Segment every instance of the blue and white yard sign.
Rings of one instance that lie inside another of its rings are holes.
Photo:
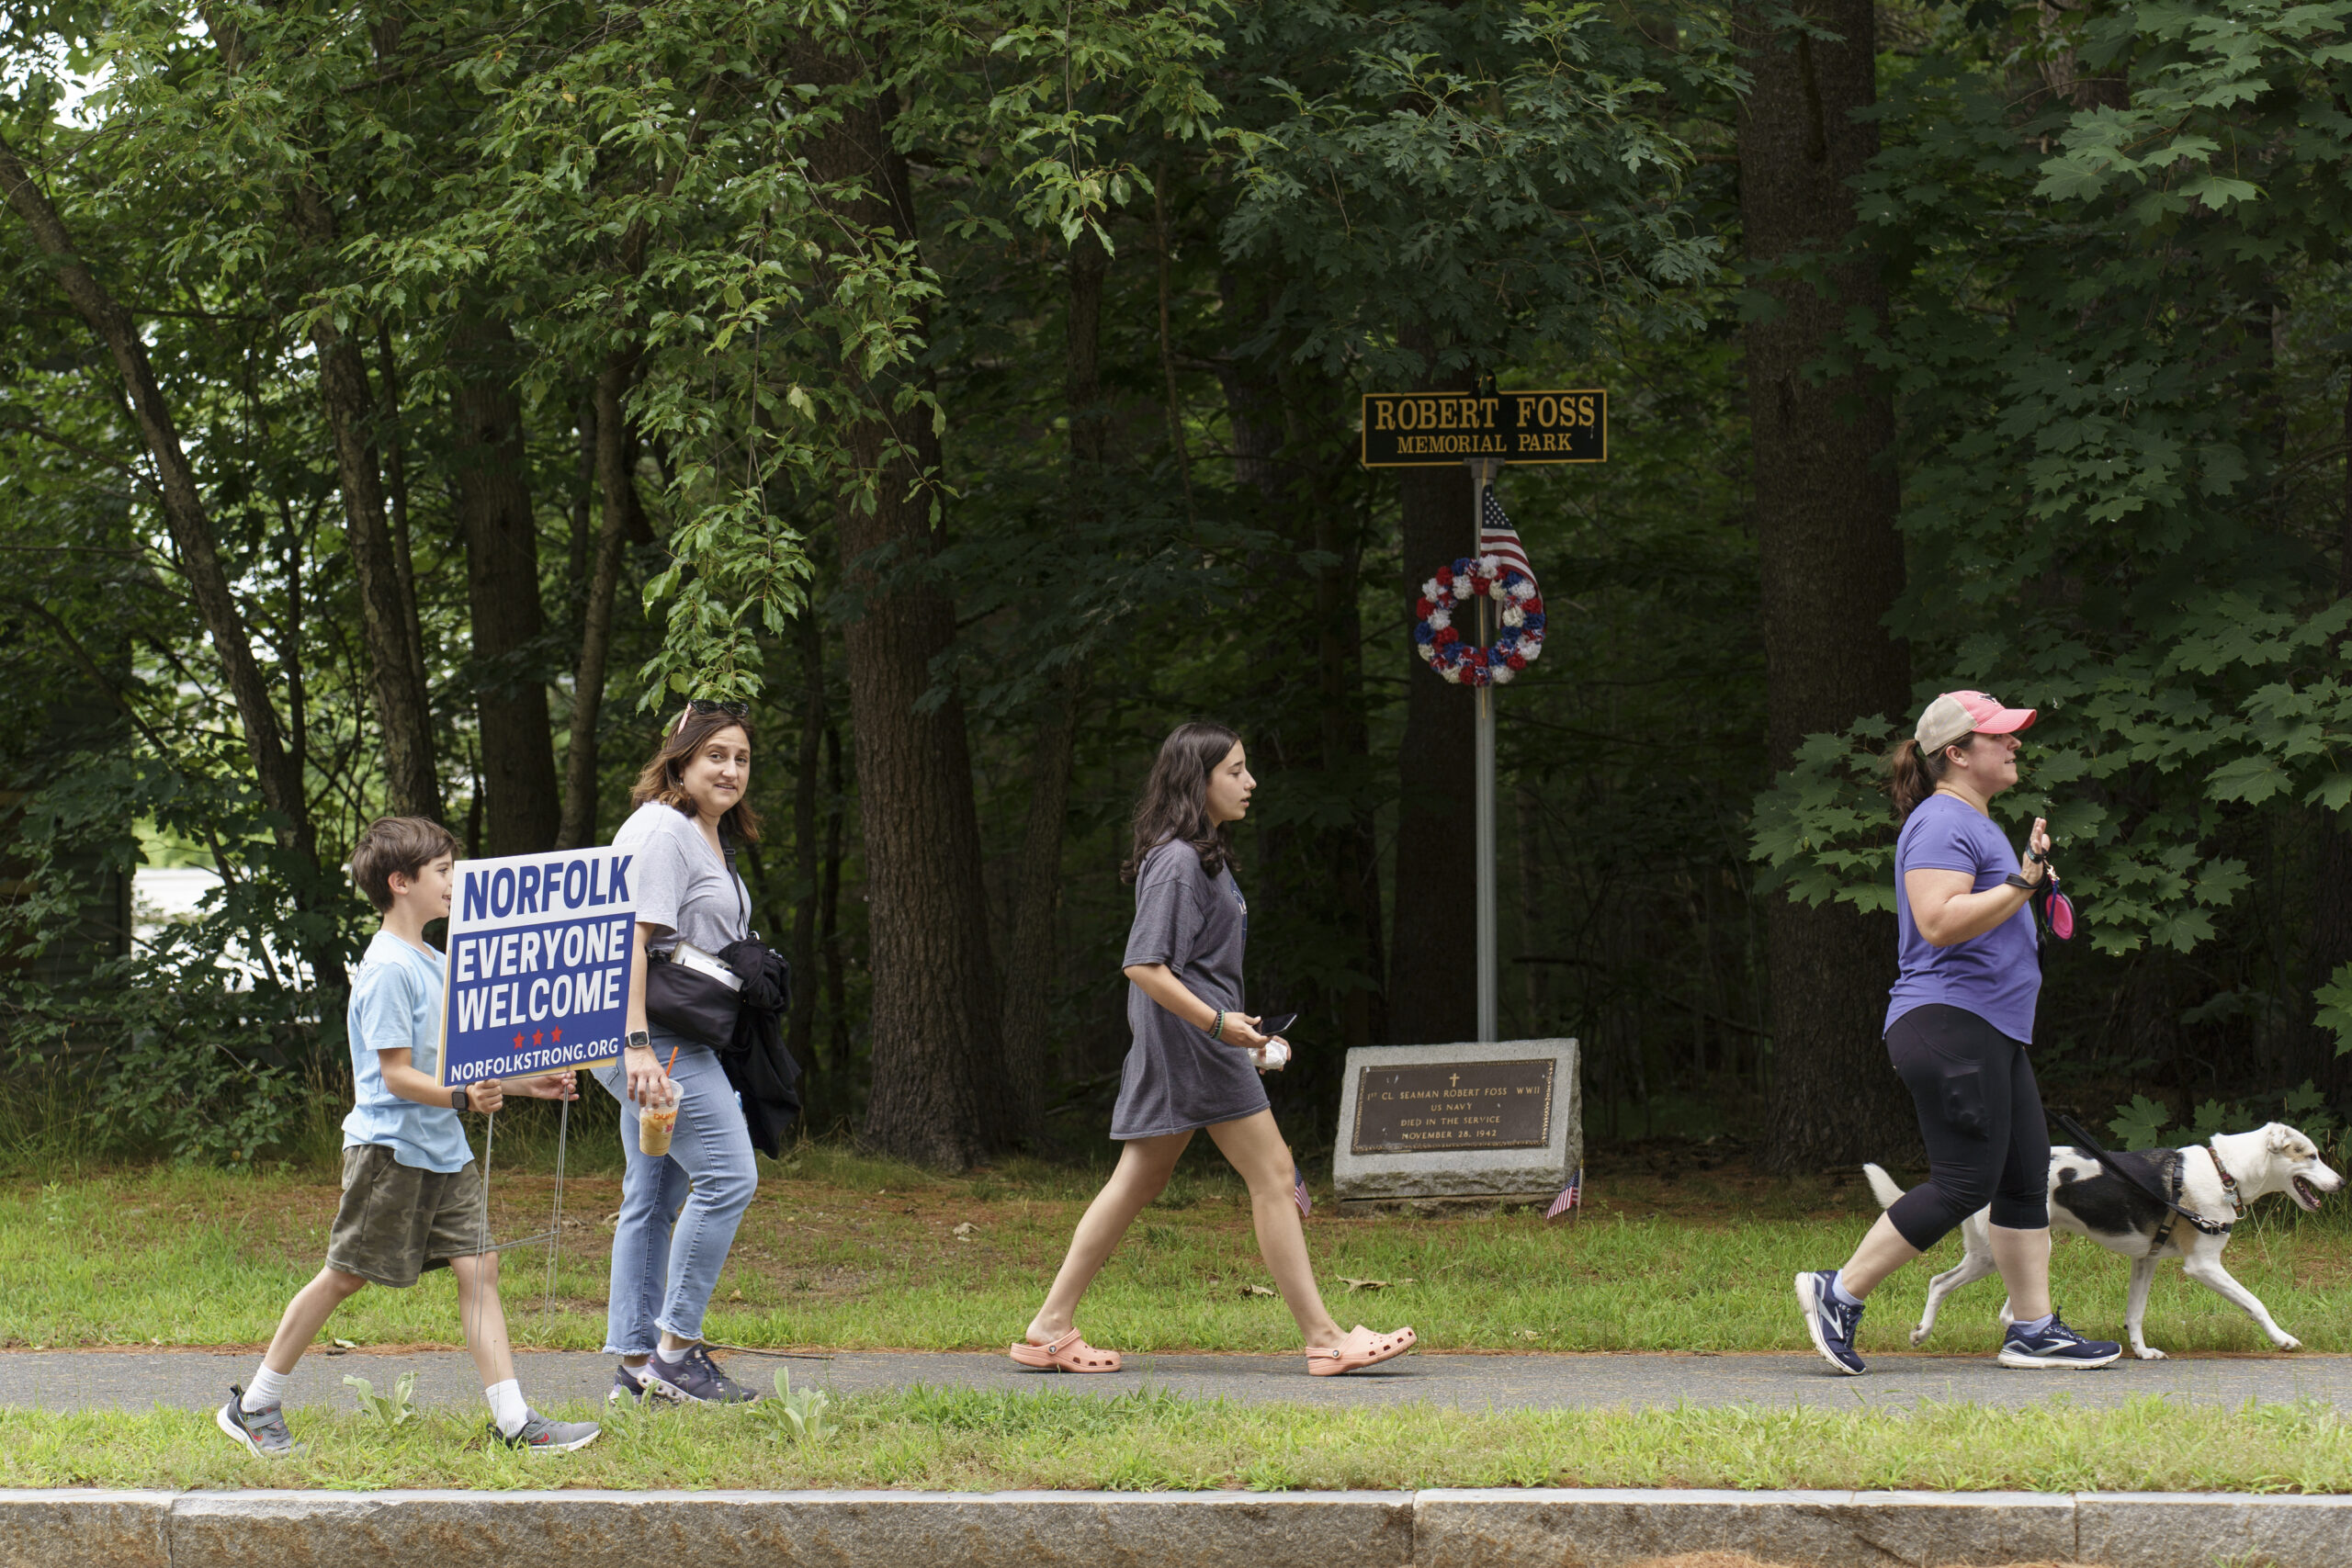
[[[634,852],[608,848],[459,862],[449,924],[440,1080],[445,1088],[612,1062],[622,1055],[635,914],[629,879]]]

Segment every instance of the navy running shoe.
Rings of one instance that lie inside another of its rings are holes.
[[[2064,1324],[2053,1311],[2049,1325],[2030,1335],[2015,1323],[2008,1326],[1997,1359],[2003,1367],[2028,1369],[2061,1368],[2093,1369],[2106,1367],[2120,1358],[2123,1347],[2115,1342],[2088,1340]]]
[[[1854,1349],[1854,1339],[1863,1310],[1861,1305],[1848,1306],[1838,1299],[1832,1288],[1837,1270],[1805,1272],[1795,1275],[1795,1290],[1811,1340],[1826,1360],[1846,1375],[1861,1375],[1867,1367]]]
[[[698,1343],[688,1348],[682,1359],[674,1361],[658,1350],[642,1370],[644,1386],[649,1392],[685,1403],[710,1403],[729,1404],[756,1402],[758,1393],[733,1382],[715,1363],[705,1346]]]
[[[650,1376],[650,1366],[634,1369],[622,1362],[616,1365],[613,1384],[607,1394],[607,1403],[613,1404],[635,1404],[642,1405],[650,1396],[660,1396],[660,1392]]]

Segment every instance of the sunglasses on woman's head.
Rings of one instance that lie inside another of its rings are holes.
[[[723,702],[707,699],[693,699],[671,725],[670,733],[673,735],[684,727],[689,717],[697,716],[722,715],[741,720],[748,717],[751,706],[747,702],[732,701]]]

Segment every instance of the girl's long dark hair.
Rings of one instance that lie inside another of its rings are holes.
[[[1948,749],[1941,749],[1928,754],[1916,739],[1907,738],[1899,742],[1889,759],[1893,793],[1899,822],[1904,821],[1919,804],[1933,794],[1950,764]],[[1951,744],[1965,747],[1973,742],[1973,732]]]
[[[1133,852],[1119,870],[1123,882],[1134,884],[1145,857],[1155,848],[1174,840],[1183,840],[1197,851],[1205,874],[1213,877],[1236,864],[1227,824],[1211,824],[1205,798],[1211,775],[1241,739],[1228,727],[1207,721],[1193,721],[1179,726],[1161,744],[1133,818]]]

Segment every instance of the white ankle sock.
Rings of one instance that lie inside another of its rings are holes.
[[[1834,1297],[1842,1304],[1849,1307],[1858,1307],[1863,1304],[1862,1298],[1851,1294],[1842,1284],[1842,1269],[1838,1275],[1834,1276],[1831,1287]]]
[[[2026,1336],[2037,1335],[2047,1330],[2055,1322],[2054,1313],[2034,1320],[2018,1320],[2012,1323],[2012,1330]]]
[[[503,1435],[510,1438],[520,1432],[528,1418],[528,1405],[521,1393],[518,1380],[510,1379],[485,1388],[484,1393],[495,1422]]]
[[[257,1370],[243,1395],[240,1407],[248,1414],[281,1404],[290,1374],[282,1374],[270,1370],[265,1363]]]

